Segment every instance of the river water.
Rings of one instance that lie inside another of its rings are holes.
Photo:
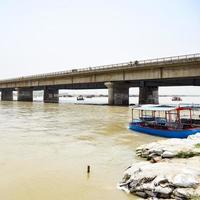
[[[131,115],[130,108],[126,107],[114,107],[98,105],[76,105],[62,101],[58,104],[44,104],[41,102],[0,102],[0,181],[0,199],[7,200],[64,200],[68,199],[77,200],[132,200],[137,198],[127,194],[116,189],[117,182],[121,179],[124,169],[137,160],[134,150],[138,145],[157,140],[158,138],[152,136],[135,133],[127,128]],[[91,174],[86,173],[87,165],[91,165]]]

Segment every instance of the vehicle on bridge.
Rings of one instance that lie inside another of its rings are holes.
[[[132,108],[132,120],[129,124],[129,128],[132,130],[157,136],[172,138],[186,138],[190,135],[195,134],[200,131],[200,121],[199,116],[196,112],[200,111],[198,109],[191,106],[182,106],[180,105],[176,107],[177,106],[159,105],[143,105],[143,106]],[[135,119],[134,116],[136,113],[136,111],[139,115],[137,119]]]
[[[81,95],[80,94],[77,98],[77,101],[84,100],[84,97]]]
[[[172,101],[182,101],[181,97],[177,96],[173,96],[172,99]]]

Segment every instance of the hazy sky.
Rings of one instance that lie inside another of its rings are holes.
[[[200,52],[200,0],[86,0],[0,0],[0,79],[42,73],[85,67],[143,59],[194,53]],[[181,89],[173,88],[170,89],[171,93],[182,93],[189,92],[195,94],[200,92],[199,87],[186,87]],[[169,92],[164,88],[159,88],[162,94]]]
[[[0,0],[0,70],[1,68],[0,79],[4,78],[20,76],[31,74],[63,70],[74,68],[84,67],[122,62],[138,59],[142,59],[193,53],[198,53],[200,46],[200,1],[196,0],[92,0]]]

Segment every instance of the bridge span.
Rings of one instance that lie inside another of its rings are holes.
[[[44,103],[59,103],[59,89],[103,89],[108,88],[108,105],[129,105],[129,87],[139,87],[139,104],[145,104],[149,103],[158,104],[158,86],[200,86],[200,54],[189,54],[180,56],[168,57],[153,59],[134,61],[110,65],[77,69],[52,73],[42,74],[9,79],[4,80],[0,80],[1,101],[13,101],[13,91],[17,91],[17,101],[33,101],[33,90],[44,90]]]

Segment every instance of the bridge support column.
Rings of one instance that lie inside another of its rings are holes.
[[[59,95],[59,90],[55,88],[51,87],[45,87],[44,92],[44,103],[58,103],[59,101],[59,97],[58,93]]]
[[[139,90],[139,104],[158,104],[159,102],[158,91],[158,87],[156,86],[143,86],[145,87],[140,87]]]
[[[106,82],[105,85],[108,89],[108,104],[111,105],[129,105],[129,85],[125,83],[121,82],[123,83]]]
[[[11,89],[2,89],[1,92],[1,100],[4,101],[13,101],[13,90]]]
[[[17,99],[19,101],[28,101],[32,102],[33,100],[33,89],[31,88],[18,88]]]

